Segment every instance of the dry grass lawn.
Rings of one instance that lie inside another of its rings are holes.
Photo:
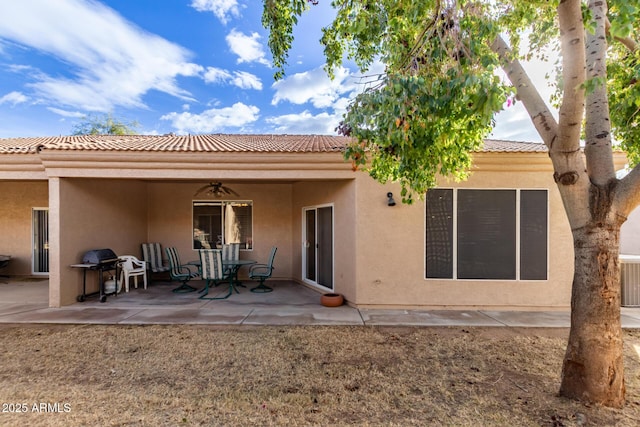
[[[640,331],[625,331],[625,361],[628,404],[621,410],[590,406],[556,396],[567,333],[565,329],[361,327],[238,327],[186,326],[4,325],[0,327],[0,426],[190,426],[194,425],[407,426],[443,425],[448,426],[640,426]]]

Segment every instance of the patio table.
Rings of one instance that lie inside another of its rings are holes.
[[[251,265],[257,262],[253,260],[224,260],[222,263],[223,269],[228,269],[229,271],[228,279],[229,285],[229,291],[226,295],[222,297],[210,298],[204,298],[208,293],[208,292],[204,294],[199,298],[204,299],[225,299],[232,295],[233,291],[239,294],[239,292],[235,285],[241,283],[237,281],[237,275],[239,270],[242,266]],[[197,266],[200,270],[201,264],[199,260],[187,262],[188,264]]]

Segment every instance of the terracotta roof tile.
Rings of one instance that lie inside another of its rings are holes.
[[[521,142],[498,140],[485,140],[483,152],[548,152],[547,147],[543,143]]]
[[[277,135],[235,134],[179,135],[168,135],[133,135],[127,136],[105,135],[94,135],[0,139],[0,153],[8,154],[15,153],[35,153],[41,148],[48,150],[60,150],[123,151],[184,152],[250,152],[297,153],[341,152],[352,139],[345,137],[321,135]],[[487,140],[482,151],[487,152],[547,152],[546,146],[539,143]]]

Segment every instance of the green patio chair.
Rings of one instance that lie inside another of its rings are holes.
[[[231,243],[222,245],[222,262],[229,261],[234,261],[239,260],[239,253],[240,243]],[[237,270],[236,268],[233,280],[236,285],[244,286],[238,281],[237,276]],[[225,272],[226,275],[232,273],[234,269],[229,267]],[[216,283],[216,285],[220,283]]]
[[[169,272],[172,280],[176,280],[182,283],[181,285],[171,291],[175,293],[185,293],[194,291],[197,289],[187,284],[190,280],[199,275],[198,271],[192,271],[190,266],[181,264],[177,250],[173,247],[167,247],[165,250],[169,260],[170,268]]]
[[[165,273],[169,271],[170,267],[164,263],[162,256],[162,249],[160,243],[142,243],[141,246],[142,251],[143,259],[147,265],[146,269],[150,281],[152,273]]]
[[[252,280],[257,280],[260,282],[259,285],[251,289],[251,292],[262,293],[270,292],[274,289],[263,284],[265,280],[271,277],[273,269],[274,269],[273,264],[277,248],[278,247],[272,247],[269,257],[269,260],[267,264],[255,264],[250,267],[249,276]]]
[[[222,281],[226,279],[230,279],[223,268],[222,251],[217,249],[199,249],[200,266],[200,271],[201,277],[205,282],[205,288],[200,292],[205,292],[198,298],[211,300],[228,298],[232,293],[234,289],[233,282],[229,280],[229,291],[227,295],[220,297],[208,297],[209,288],[212,283],[216,286]]]
[[[228,260],[235,260],[239,259],[239,252],[240,244],[238,243],[231,243],[229,244],[224,244],[222,247],[222,259],[223,261]]]

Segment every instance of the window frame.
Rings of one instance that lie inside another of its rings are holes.
[[[550,264],[550,209],[549,188],[524,187],[518,188],[488,188],[466,187],[459,188],[451,187],[436,187],[437,190],[452,190],[452,196],[452,277],[442,277],[438,278],[432,277],[427,277],[427,204],[427,199],[425,196],[424,207],[424,216],[423,269],[424,280],[431,281],[469,281],[492,282],[544,282],[549,280]],[[491,279],[479,278],[463,279],[458,277],[458,190],[467,191],[483,191],[500,190],[515,191],[516,230],[515,237],[515,248],[516,252],[515,263],[516,273],[514,279]],[[544,191],[546,194],[546,233],[545,237],[546,253],[546,270],[544,279],[521,279],[521,236],[522,232],[521,217],[521,191]]]
[[[240,249],[242,251],[252,251],[255,246],[254,229],[254,204],[253,200],[230,200],[226,199],[218,200],[208,200],[192,200],[191,207],[191,237],[192,243],[191,247],[193,251],[197,251],[193,243],[194,239],[195,220],[195,212],[196,204],[200,203],[213,205],[220,204],[221,212],[221,230],[223,238],[222,244],[224,244],[224,237],[225,233],[224,224],[225,207],[230,204],[249,204],[251,207],[251,215],[250,219],[251,225],[251,234],[250,238],[251,242],[251,247],[247,248],[241,244]]]

